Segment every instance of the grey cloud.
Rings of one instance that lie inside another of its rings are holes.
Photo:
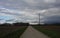
[[[56,23],[60,23],[60,16],[56,15],[57,16],[53,16],[47,17],[45,21],[43,22],[49,24]]]
[[[4,8],[2,9],[1,7],[0,12],[2,14],[8,15],[12,15],[17,18],[12,18],[15,20],[12,20],[17,22],[18,21],[23,22],[23,21],[27,22],[27,20],[35,20],[36,19],[36,15],[34,14],[29,13],[29,10],[27,13],[25,10],[25,13],[20,12],[20,10],[17,14],[17,10],[12,10]],[[7,23],[7,21],[11,21],[11,19],[9,20],[5,20]],[[15,11],[15,12],[14,13],[14,11]],[[23,10],[23,12],[24,12],[24,11]]]
[[[14,13],[13,12],[15,11],[11,12],[13,10],[11,10],[4,8],[5,9],[1,8],[0,10],[0,14],[1,13],[12,15],[20,16],[24,16],[22,14]],[[9,11],[8,12],[8,10],[9,10]]]
[[[60,23],[60,8],[49,8],[51,9],[46,9],[46,10],[43,14],[42,12],[43,18],[41,18],[42,21],[40,22],[45,23]]]
[[[19,18],[21,21],[21,19],[27,21],[28,20],[32,21],[30,20],[34,20],[38,19],[37,16],[38,18],[37,14],[38,16],[38,11],[40,11],[39,14],[41,11],[42,10],[47,10],[43,13],[42,11],[41,17],[42,15],[41,20],[42,23],[46,18],[47,20],[47,16],[49,18],[52,16],[56,15],[60,15],[60,0],[56,0],[55,2],[53,1],[52,3],[52,0],[47,1],[47,2],[43,0],[0,0],[2,3],[0,5],[4,7],[5,8],[10,9],[17,10],[25,12],[26,13],[21,14],[17,13],[11,13],[9,10],[7,13],[6,9],[4,13],[4,11],[0,11],[0,13],[3,13],[12,15],[16,15],[16,17],[20,16],[24,16]],[[52,9],[51,10],[51,8],[52,8]],[[58,8],[59,8],[59,9],[58,10]],[[43,18],[42,19],[42,17],[43,17]],[[36,20],[36,22],[37,22],[37,21]]]
[[[54,3],[45,3],[44,0],[14,0],[8,1],[10,0],[1,1],[4,3],[2,5],[9,8],[13,8],[14,10],[14,8],[20,10],[18,9],[23,10],[26,8],[31,9],[45,9],[50,8],[55,6],[53,5],[57,3],[56,2]],[[35,2],[33,3],[31,4],[32,1],[33,2]],[[36,1],[38,3],[35,3]],[[26,1],[27,1],[27,2],[26,3]],[[33,7],[32,5],[33,4]],[[30,1],[31,1],[31,2],[30,2]]]

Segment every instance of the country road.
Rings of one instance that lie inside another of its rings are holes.
[[[38,31],[31,26],[29,26],[26,30],[21,36],[20,38],[51,38]]]

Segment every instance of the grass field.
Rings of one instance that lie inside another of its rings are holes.
[[[28,26],[9,26],[11,27],[5,26],[0,26],[0,38],[19,38],[23,32],[24,32],[27,27]]]
[[[34,28],[47,35],[52,38],[60,38],[60,26],[33,26]]]

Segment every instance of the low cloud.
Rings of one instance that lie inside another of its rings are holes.
[[[49,9],[45,9],[47,10],[43,13],[40,14],[42,14],[44,18],[40,19],[45,21],[42,22],[44,23],[55,23],[53,22],[58,23],[59,22],[60,16],[60,8],[51,8]]]

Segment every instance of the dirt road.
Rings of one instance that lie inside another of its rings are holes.
[[[49,38],[49,37],[38,31],[31,26],[30,25],[22,35],[20,38]]]

